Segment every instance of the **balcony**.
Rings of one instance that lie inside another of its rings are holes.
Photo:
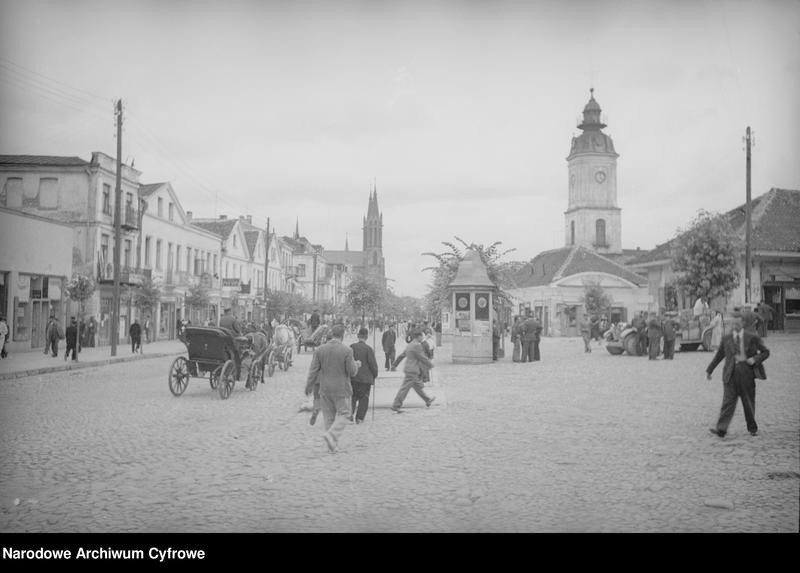
[[[120,266],[119,278],[120,284],[134,286],[140,286],[145,280],[149,280],[152,275],[151,269],[147,269],[124,266]],[[99,269],[98,278],[98,284],[113,284],[113,263],[108,263],[104,268]]]

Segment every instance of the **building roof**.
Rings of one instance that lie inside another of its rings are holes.
[[[753,251],[771,251],[800,252],[800,190],[773,188],[768,192],[751,200],[751,224],[752,228],[751,247]],[[631,265],[638,265],[671,259],[676,237],[639,256],[627,262]],[[743,241],[746,234],[746,205],[742,204],[724,214]]]
[[[0,165],[17,165],[40,166],[86,166],[90,163],[76,156],[51,156],[29,155],[0,155]]]
[[[344,251],[338,251],[324,250],[324,256],[327,262],[333,264],[339,264],[355,266],[362,266],[364,261],[364,255],[363,251],[352,251],[348,250]]]
[[[211,232],[223,238],[227,238],[238,221],[238,219],[227,219],[223,220],[213,219],[194,219],[191,224]]]
[[[647,279],[639,275],[622,265],[586,247],[579,245],[557,249],[542,252],[507,278],[511,288],[520,288],[536,286],[544,286],[576,274],[591,272],[600,272],[619,277],[639,286],[647,285]]]
[[[449,286],[454,287],[474,286],[475,287],[493,287],[497,286],[489,278],[487,269],[485,265],[482,261],[478,252],[470,249],[465,254],[459,265],[458,270],[455,277]]]
[[[150,195],[162,186],[166,184],[166,182],[161,182],[159,183],[145,184],[141,184],[139,188],[139,192],[140,196],[146,197]]]

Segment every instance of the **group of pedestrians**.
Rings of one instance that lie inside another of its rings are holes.
[[[329,339],[314,351],[306,382],[305,393],[308,398],[313,395],[314,405],[310,421],[312,425],[316,422],[318,411],[322,413],[325,431],[323,438],[330,452],[336,452],[344,429],[351,422],[362,424],[368,410],[370,393],[379,374],[379,370],[374,351],[367,343],[369,329],[362,327],[358,332],[358,341],[348,347],[343,342],[346,327],[342,324],[334,324],[331,329]],[[404,362],[404,379],[393,400],[391,410],[397,413],[403,413],[402,407],[409,391],[413,389],[423,400],[429,408],[435,399],[424,391],[424,382],[429,380],[429,370],[434,367],[432,359],[434,343],[427,343],[425,326],[412,328],[408,335],[408,343],[402,354],[396,357],[396,337],[395,325],[391,325],[382,335],[382,345],[385,356],[384,366],[386,370],[394,370],[400,362]]]
[[[516,316],[515,315],[511,329],[511,336],[513,347],[512,362],[531,362],[540,360],[540,346],[541,336],[543,328],[541,324],[533,315],[529,314],[524,317]]]

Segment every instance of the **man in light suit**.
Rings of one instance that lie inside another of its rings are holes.
[[[413,388],[418,395],[423,399],[428,408],[436,398],[430,397],[423,391],[423,376],[427,370],[433,368],[433,362],[427,357],[423,348],[422,341],[425,335],[421,329],[415,329],[411,334],[412,340],[408,345],[405,350],[404,380],[393,401],[391,409],[398,413],[402,412],[401,407],[409,391]]]
[[[323,415],[326,431],[323,437],[331,453],[337,451],[339,439],[349,420],[351,413],[351,405],[352,393],[351,378],[358,373],[361,363],[353,358],[353,350],[343,344],[344,325],[334,325],[331,330],[331,338],[314,351],[308,376],[305,392],[306,396],[310,396],[314,390],[315,386],[319,384],[320,408]]]
[[[755,322],[751,312],[743,316],[739,314],[734,315],[733,331],[722,338],[720,346],[707,369],[707,379],[711,380],[713,371],[720,362],[725,359],[722,375],[724,394],[717,426],[708,430],[720,437],[725,437],[738,400],[741,399],[748,431],[753,436],[757,435],[758,428],[755,418],[755,379],[766,379],[765,371],[762,362],[768,358],[770,353],[757,334],[749,329]],[[748,329],[742,329],[746,322]]]

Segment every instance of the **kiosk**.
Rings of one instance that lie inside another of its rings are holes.
[[[494,299],[497,288],[488,275],[487,270],[478,253],[469,249],[460,263],[456,276],[449,286],[453,312],[451,316],[450,330],[452,334],[452,359],[454,363],[469,364],[492,363],[492,326],[494,317]]]

